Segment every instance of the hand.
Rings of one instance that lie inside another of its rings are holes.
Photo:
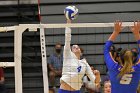
[[[100,72],[98,70],[94,70],[93,73],[98,76],[99,74],[100,76]]]
[[[114,31],[111,35],[108,40],[114,41],[120,32],[121,32],[122,28],[122,22],[118,21],[117,20],[114,24]]]
[[[63,75],[62,74],[62,71],[60,70],[55,70],[55,74],[59,76]]]
[[[122,21],[121,23],[118,19],[114,24],[114,32],[119,33],[121,32],[122,28]]]
[[[139,34],[140,28],[140,21],[136,22],[134,22],[134,26],[131,27],[131,31],[135,34]]]
[[[71,20],[67,20],[67,23],[70,24],[71,22]]]
[[[100,80],[101,80],[100,76],[100,72],[98,70],[94,70],[93,73],[94,73],[96,78],[95,81],[96,87],[98,87],[99,89],[100,85]]]
[[[101,87],[100,82],[98,83],[96,83],[96,87],[99,88]]]

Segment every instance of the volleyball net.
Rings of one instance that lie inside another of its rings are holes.
[[[28,31],[38,31],[39,28],[40,42],[40,46],[42,61],[42,65],[43,83],[44,93],[50,93],[48,92],[49,86],[48,80],[47,61],[47,55],[51,55],[49,54],[53,53],[53,46],[56,44],[54,43],[61,42],[63,46],[65,38],[64,40],[65,27],[69,27],[72,28],[72,44],[79,44],[85,51],[85,55],[90,64],[93,64],[93,61],[95,61],[95,64],[97,68],[105,68],[104,65],[105,67],[103,60],[103,46],[105,42],[113,31],[114,23],[74,23],[70,24],[19,24],[18,26],[0,27],[0,32],[4,33],[12,31],[14,31],[14,61],[12,62],[0,62],[0,67],[14,67],[15,79],[15,93],[23,93],[23,83],[24,81],[22,79],[22,51],[23,53],[22,44],[22,35],[28,28]],[[126,28],[125,29],[124,33],[120,35],[121,36],[117,38],[117,45],[115,46],[122,47],[118,44],[124,44],[124,47],[129,48],[127,47],[131,48],[134,41],[133,37],[130,35],[132,35],[129,30],[129,26],[133,26],[133,22],[123,22],[122,26]],[[104,74],[106,73],[104,72],[103,72]]]

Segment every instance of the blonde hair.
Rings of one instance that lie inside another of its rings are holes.
[[[140,81],[137,89],[137,93],[140,93]]]
[[[123,61],[122,59],[123,63],[123,66],[120,70],[120,74],[119,72],[118,77],[122,77],[124,74],[132,72],[133,68],[132,70],[133,63],[132,60],[133,62],[132,58],[133,56],[131,51],[129,51],[125,50],[121,57],[122,57]]]

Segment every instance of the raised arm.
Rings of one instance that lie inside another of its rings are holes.
[[[70,44],[71,42],[71,29],[68,27],[66,27],[65,30],[65,39],[64,52],[64,57],[65,57],[70,54],[71,50]],[[71,20],[67,20],[67,24],[70,24],[71,22]]]
[[[131,27],[131,30],[134,35],[135,38],[138,44],[139,56],[139,60],[140,58],[140,31],[139,33],[140,29],[140,22],[138,21],[139,22],[134,22],[134,26]],[[140,62],[139,61],[139,63],[140,63]]]
[[[139,35],[140,27],[140,22],[134,22],[134,26],[131,27],[131,30],[134,35],[134,36],[137,42],[138,41],[140,40],[140,33]]]
[[[122,22],[118,21],[117,20],[114,24],[114,30],[110,37],[109,37],[108,41],[114,41],[121,31],[122,29]]]
[[[113,32],[106,43],[104,47],[104,56],[106,64],[109,70],[110,69],[116,68],[113,66],[116,66],[116,64],[113,58],[110,53],[110,49],[113,43],[113,42],[116,38],[120,32],[122,28],[122,22],[116,21],[114,24],[114,31]]]

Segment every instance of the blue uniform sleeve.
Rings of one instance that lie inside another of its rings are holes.
[[[139,60],[140,58],[140,40],[137,41],[138,47],[138,54],[139,52],[138,56]]]
[[[140,40],[137,41],[138,47],[138,54],[139,52],[138,57],[138,62],[136,66],[135,65],[135,70],[140,72]]]
[[[113,43],[112,41],[107,41],[104,47],[104,56],[105,62],[107,66],[108,69],[111,70],[115,69],[118,65],[119,64],[115,62],[110,53],[110,49]]]

